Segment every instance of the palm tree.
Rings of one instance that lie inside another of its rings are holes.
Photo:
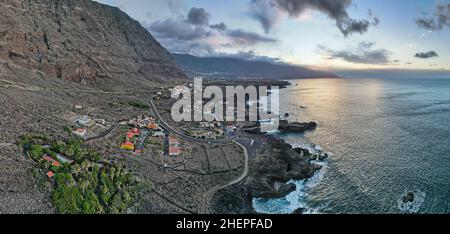
[[[93,166],[92,163],[91,163],[87,161],[83,161],[81,164],[82,169],[84,172],[88,172],[91,167]]]
[[[116,168],[115,167],[111,167],[110,172],[109,170],[110,176],[110,178],[113,182],[116,172]]]
[[[90,181],[88,180],[84,180],[80,183],[80,187],[84,196],[85,192],[85,191],[88,187],[89,189],[90,183]]]
[[[78,177],[83,173],[83,169],[81,165],[77,164],[73,166],[72,165],[72,169],[71,171],[73,175],[74,173],[74,176]]]

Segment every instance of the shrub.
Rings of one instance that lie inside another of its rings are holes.
[[[149,105],[144,103],[140,101],[134,100],[136,101],[130,101],[128,104],[136,108],[141,109],[149,109],[150,107]]]

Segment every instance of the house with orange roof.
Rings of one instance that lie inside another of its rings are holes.
[[[153,122],[150,122],[147,126],[148,129],[153,130],[159,130],[159,127],[157,123],[156,125],[156,123],[152,121]]]
[[[133,151],[135,148],[134,144],[131,142],[127,141],[123,143],[120,148],[123,149],[129,150]]]

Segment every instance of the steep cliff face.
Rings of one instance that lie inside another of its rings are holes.
[[[27,77],[40,76],[51,77],[83,83],[92,84],[107,83],[111,81],[140,81],[163,82],[170,80],[184,79],[185,76],[166,49],[161,46],[140,24],[118,9],[88,0],[0,0],[0,72],[16,75],[18,70],[31,72]]]

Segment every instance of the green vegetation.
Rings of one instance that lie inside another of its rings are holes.
[[[136,108],[141,109],[149,109],[150,107],[149,105],[137,100],[133,101],[128,102],[128,104]]]
[[[102,169],[96,164],[85,161],[81,164],[76,164],[71,166],[70,172],[56,174],[55,179],[55,188],[52,194],[52,200],[59,213],[78,214],[122,213],[127,209],[137,195],[140,187],[131,174],[124,170],[121,166],[115,165],[102,165]]]
[[[83,144],[83,140],[79,138],[70,138],[66,141],[49,141],[48,137],[36,134],[28,134],[21,137],[19,143],[23,148],[25,154],[30,156],[34,161],[39,163],[40,168],[45,168],[44,172],[51,170],[54,174],[51,199],[55,208],[59,213],[70,214],[89,214],[112,213],[124,213],[137,196],[142,184],[137,182],[134,176],[124,169],[122,166],[112,163],[103,162],[101,155],[94,150],[85,148]],[[75,161],[71,164],[63,163],[57,157],[58,153]],[[45,154],[61,164],[56,166],[51,163],[41,158]]]

